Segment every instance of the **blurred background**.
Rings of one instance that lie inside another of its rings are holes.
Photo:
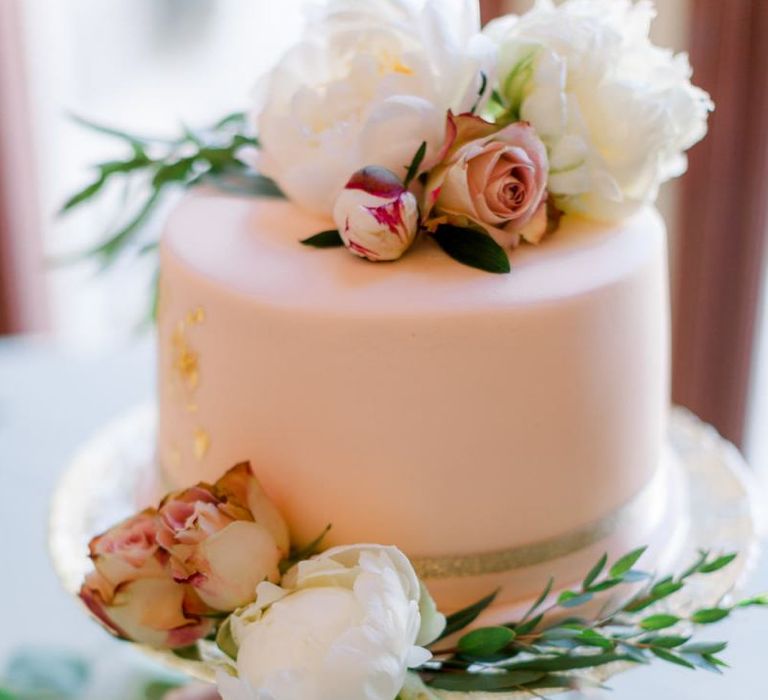
[[[87,182],[89,164],[115,156],[114,143],[73,124],[71,114],[141,133],[174,134],[184,124],[199,127],[228,112],[245,108],[258,77],[299,32],[302,0],[55,0],[0,0],[0,493],[15,493],[14,501],[1,506],[0,542],[12,540],[6,523],[24,522],[38,545],[43,543],[47,497],[67,455],[100,423],[152,394],[152,331],[142,327],[154,265],[149,255],[101,272],[93,262],[62,265],[61,261],[97,244],[113,226],[118,193],[63,219],[54,215],[67,196]],[[766,246],[768,189],[768,0],[657,0],[658,17],[652,32],[657,43],[690,53],[696,83],[708,90],[717,104],[707,139],[691,151],[689,174],[665,187],[660,204],[669,226],[674,343],[674,401],[693,410],[741,448],[758,474],[768,475],[768,302]],[[21,594],[48,601],[48,613],[56,615],[43,632],[24,623],[24,609],[8,610],[14,634],[0,633],[0,666],[23,645],[44,642],[92,649],[106,640],[58,590],[42,553],[13,550],[36,568],[3,584],[0,607]],[[484,18],[529,7],[529,0],[482,0]]]

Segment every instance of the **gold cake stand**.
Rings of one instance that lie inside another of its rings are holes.
[[[759,488],[737,449],[718,435],[714,429],[683,409],[674,408],[671,415],[668,440],[682,468],[683,484],[689,505],[687,537],[678,564],[684,568],[701,548],[740,552],[734,564],[716,574],[696,579],[667,604],[669,612],[685,614],[695,608],[708,606],[739,592],[756,562],[763,522],[756,495]],[[142,406],[103,429],[80,450],[64,473],[56,489],[51,507],[49,544],[55,569],[65,589],[75,597],[84,577],[91,567],[87,546],[91,538],[138,509],[157,501],[157,473],[154,460],[156,415],[153,406]],[[213,681],[222,656],[212,643],[200,643],[201,660],[183,659],[172,653],[138,645],[142,651],[169,667],[203,681]],[[618,663],[584,672],[585,679],[601,683],[633,665]],[[404,700],[428,700],[435,697],[445,700],[460,700],[469,696],[465,693],[441,691],[425,695],[418,688],[405,693]],[[501,700],[531,696],[523,693],[471,693],[472,700]]]

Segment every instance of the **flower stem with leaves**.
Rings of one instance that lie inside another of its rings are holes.
[[[727,664],[718,656],[728,645],[724,642],[701,642],[692,640],[698,628],[721,621],[738,609],[756,606],[768,606],[768,594],[746,599],[733,604],[699,608],[686,616],[650,610],[684,588],[692,576],[714,574],[734,562],[735,553],[714,557],[703,550],[696,561],[681,574],[657,580],[633,568],[644,552],[644,547],[629,553],[608,567],[608,556],[603,556],[584,578],[579,589],[563,591],[550,602],[554,583],[552,579],[521,619],[507,624],[475,629],[463,634],[452,647],[441,647],[439,639],[433,646],[434,658],[418,671],[427,685],[440,690],[487,692],[525,690],[534,694],[537,689],[577,687],[588,681],[572,672],[615,663],[648,663],[655,658],[690,669],[700,668],[717,673]],[[647,580],[643,589],[610,611],[604,610],[594,618],[566,614],[593,601],[597,595],[624,586],[636,585]],[[495,599],[496,593],[450,616],[442,639],[452,636],[469,626]]]

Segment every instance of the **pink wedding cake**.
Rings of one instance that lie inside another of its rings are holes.
[[[228,466],[248,460],[288,523],[293,541],[306,545],[329,524],[328,545],[374,542],[396,545],[410,558],[442,610],[452,611],[499,587],[498,603],[511,605],[537,594],[550,575],[566,587],[605,551],[614,556],[643,544],[673,540],[674,474],[665,446],[669,391],[669,308],[665,227],[652,203],[658,183],[684,169],[682,151],[703,135],[708,98],[688,82],[688,65],[621,26],[628,21],[647,29],[650,8],[619,3],[597,18],[594,3],[572,0],[559,10],[545,2],[524,18],[505,18],[476,34],[476,17],[419,15],[406,27],[411,3],[377,2],[364,11],[351,2],[335,2],[323,18],[326,45],[304,44],[290,51],[264,81],[254,120],[260,142],[255,165],[278,184],[287,198],[233,196],[205,190],[186,197],[170,218],[162,240],[159,339],[159,458],[165,483],[174,488],[217,479]],[[437,67],[431,50],[412,43],[415,31],[442,36],[441,50],[453,61]],[[370,45],[359,31],[371,13],[390,28],[371,30]],[[322,230],[333,245],[306,246]],[[501,250],[509,273],[492,274]],[[389,31],[403,34],[393,46],[381,38]],[[602,49],[589,42],[597,33],[604,37]]]
[[[690,82],[688,59],[652,45],[648,37],[654,7],[644,0],[538,0],[526,15],[502,17],[481,29],[476,0],[327,0],[310,11],[306,32],[262,80],[251,112],[232,114],[206,130],[163,143],[109,130],[131,144],[130,158],[100,165],[99,179],[71,198],[68,209],[93,196],[113,174],[150,175],[152,192],[138,219],[99,250],[124,247],[152,204],[174,182],[188,190],[167,220],[160,244],[158,319],[159,412],[151,472],[167,495],[92,537],[78,596],[107,630],[215,684],[203,697],[227,700],[483,700],[601,687],[608,675],[652,659],[720,672],[724,642],[692,641],[695,631],[745,608],[768,605],[768,595],[729,601],[733,580],[713,576],[712,596],[690,578],[716,574],[736,560],[700,521],[731,518],[731,509],[705,507],[684,447],[669,444],[669,304],[666,230],[654,203],[660,184],[686,171],[685,151],[704,136],[711,100]],[[117,465],[141,482],[143,470]]]
[[[511,273],[502,277],[458,265],[427,241],[398,263],[374,265],[337,251],[305,249],[297,241],[329,225],[288,202],[201,194],[189,197],[171,217],[164,236],[159,326],[160,414],[159,455],[166,481],[174,488],[217,479],[225,466],[249,459],[300,543],[308,543],[330,522],[329,543],[379,542],[397,544],[415,561],[443,609],[457,608],[502,585],[502,598],[533,596],[554,572],[565,586],[606,550],[615,556],[656,538],[668,494],[663,456],[668,400],[668,305],[665,231],[658,212],[648,207],[619,225],[600,225],[566,215],[557,233],[538,246],[515,251]]]

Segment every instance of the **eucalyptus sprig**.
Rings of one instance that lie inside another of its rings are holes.
[[[140,232],[168,193],[175,188],[189,188],[201,184],[211,184],[230,192],[271,196],[282,196],[274,181],[253,173],[237,156],[242,147],[256,147],[259,141],[250,133],[244,113],[237,112],[224,117],[209,127],[199,130],[184,128],[179,136],[168,139],[139,135],[94,123],[76,116],[75,121],[83,127],[121,141],[127,153],[123,157],[95,164],[95,177],[64,203],[60,213],[65,214],[100,196],[111,183],[121,181],[129,193],[134,193],[135,202],[128,202],[125,207],[133,212],[117,230],[108,233],[99,245],[82,253],[78,258],[96,258],[105,268],[131,249],[140,254],[156,248],[157,240],[137,244]]]
[[[713,607],[702,607],[686,615],[650,610],[684,588],[693,576],[712,574],[725,568],[735,560],[736,554],[712,556],[710,552],[702,551],[696,561],[681,574],[657,580],[634,567],[645,551],[642,547],[629,553],[609,566],[606,554],[588,572],[578,587],[553,595],[554,582],[551,578],[544,590],[521,618],[508,624],[474,629],[466,633],[451,647],[441,646],[440,640],[433,644],[433,659],[418,670],[426,685],[442,690],[495,692],[525,690],[535,695],[537,689],[578,687],[586,680],[570,672],[621,662],[644,664],[656,659],[691,669],[700,668],[717,673],[727,665],[718,655],[728,646],[726,642],[693,641],[693,637],[698,628],[721,621],[737,609],[755,606],[768,607],[768,595],[753,597],[728,605],[721,603]],[[572,611],[594,601],[596,595],[624,587],[643,583],[643,588],[612,610],[603,609],[595,616],[574,616]],[[442,640],[468,627],[496,599],[494,594],[450,616]]]

